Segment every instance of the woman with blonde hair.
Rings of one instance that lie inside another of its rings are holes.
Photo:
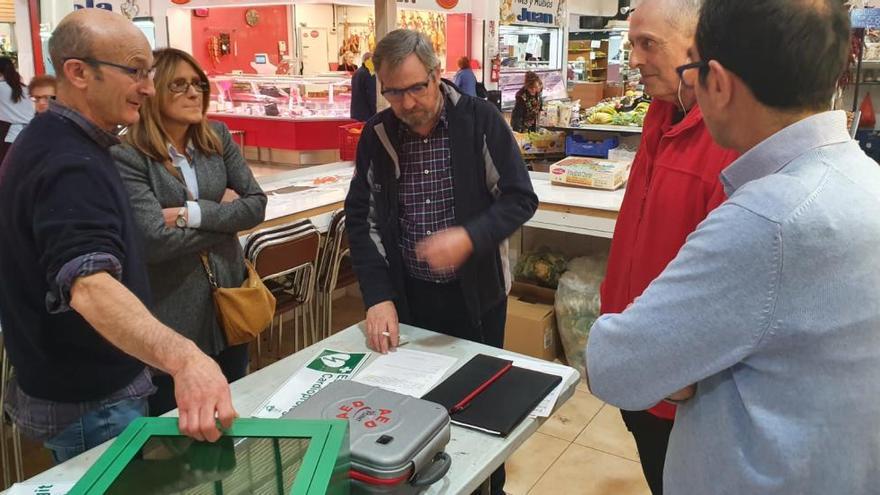
[[[237,232],[255,227],[263,220],[267,199],[224,124],[206,120],[211,84],[193,56],[179,50],[168,48],[154,52],[156,94],[140,108],[140,121],[128,129],[123,144],[112,149],[124,182],[130,194],[136,222],[143,235],[153,300],[152,312],[164,323],[192,340],[218,363],[230,383],[247,374],[248,345],[228,346],[215,312],[212,289],[200,256],[205,253],[220,287],[239,287],[245,278],[246,270]],[[153,378],[158,390],[150,399],[150,415],[160,415],[175,407],[173,383],[169,375],[157,374]]]

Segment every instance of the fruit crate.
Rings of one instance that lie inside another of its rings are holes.
[[[340,126],[338,130],[338,141],[341,161],[355,161],[357,148],[364,123],[357,122]]]
[[[609,150],[619,147],[619,139],[616,137],[611,137],[607,139],[599,141],[591,140],[579,135],[570,135],[566,137],[565,148],[565,152],[567,156],[578,156],[604,158],[608,158]]]

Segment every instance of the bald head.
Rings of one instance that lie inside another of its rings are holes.
[[[140,30],[123,16],[98,8],[78,9],[64,17],[52,34],[49,40],[49,54],[57,75],[61,80],[65,77],[63,68],[64,60],[71,58],[111,58],[120,51],[129,50],[133,47],[146,47],[149,52],[149,42]]]

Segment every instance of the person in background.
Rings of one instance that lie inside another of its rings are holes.
[[[56,93],[56,80],[54,76],[48,75],[42,75],[33,77],[28,86],[28,91],[36,113],[41,113],[48,110],[50,101],[55,99]]]
[[[469,57],[459,57],[458,62],[459,71],[455,74],[453,82],[465,94],[476,97],[476,87],[477,81],[474,73],[471,67],[471,63]]]
[[[263,221],[267,199],[224,124],[206,120],[211,87],[206,75],[192,56],[177,49],[167,48],[154,52],[156,94],[140,109],[141,119],[129,128],[124,144],[111,150],[131,199],[134,218],[144,240],[154,313],[159,320],[194,342],[217,363],[230,383],[246,375],[248,364],[248,343],[228,347],[215,310],[211,286],[200,257],[203,253],[207,255],[219,287],[240,287],[246,276],[243,254],[237,232],[253,228]],[[158,390],[149,400],[151,416],[161,415],[174,408],[174,383],[169,375],[157,371],[152,378]]]
[[[525,73],[525,80],[523,86],[517,92],[515,98],[515,105],[511,117],[511,126],[514,131],[522,133],[536,131],[538,126],[538,121],[543,104],[542,95],[543,83],[537,73],[530,71]]]
[[[372,53],[366,52],[363,56],[363,63],[361,67],[356,70],[352,78],[351,87],[352,94],[350,114],[351,118],[364,123],[377,113],[377,98],[376,77],[372,62]]]
[[[587,352],[589,384],[596,397],[625,409],[640,410],[670,396],[680,400],[665,465],[664,490],[674,495],[737,494],[787,495],[876,494],[880,485],[878,420],[880,410],[880,224],[880,169],[848,134],[844,111],[828,111],[851,50],[848,8],[839,0],[769,0],[759,1],[705,0],[688,62],[677,69],[684,87],[693,88],[708,129],[719,144],[742,155],[720,174],[728,198],[689,237],[677,256],[628,310],[602,316],[591,329]]]
[[[337,71],[355,72],[359,68],[354,62],[354,54],[350,51],[346,51],[343,55],[343,61],[338,65]]]
[[[692,88],[683,87],[675,68],[688,62],[688,51],[693,41],[702,0],[643,0],[630,18],[631,65],[640,70],[646,92],[654,97],[644,123],[641,142],[632,167],[613,236],[605,278],[601,287],[601,312],[605,314],[620,313],[639,296],[676,256],[688,237],[715,207],[727,199],[718,174],[738,156],[734,151],[723,149],[715,143],[704,122]],[[675,414],[675,405],[663,400],[646,411],[621,411],[624,422],[636,441],[643,472],[653,495],[662,494],[664,460]]]
[[[24,434],[41,442],[52,451],[55,462],[65,461],[120,434],[133,420],[147,413],[147,396],[154,391],[147,364],[173,376],[181,432],[198,440],[216,441],[221,435],[217,423],[230,428],[236,415],[227,383],[217,364],[188,339],[158,321],[147,309],[151,297],[141,242],[129,198],[108,149],[119,142],[111,130],[137,122],[141,105],[154,93],[151,47],[142,32],[123,16],[100,9],[80,9],[63,18],[49,39],[49,53],[58,77],[58,98],[22,132],[0,169],[0,317],[5,347],[15,372],[8,385],[5,410]]]
[[[391,105],[366,124],[358,144],[355,174],[344,205],[353,266],[361,285],[366,309],[366,337],[369,348],[384,353],[398,346],[399,322],[500,348],[503,344],[510,274],[506,240],[534,214],[538,201],[513,136],[497,109],[487,101],[465,95],[441,78],[440,63],[426,35],[398,28],[379,41],[373,56],[382,93]],[[502,466],[491,477],[492,495],[503,494],[504,470]]]
[[[0,57],[0,108],[0,134],[5,134],[0,149],[0,163],[6,155],[11,145],[19,134],[33,118],[35,113],[33,104],[29,100],[27,90],[11,58],[7,57]]]

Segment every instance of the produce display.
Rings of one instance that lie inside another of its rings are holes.
[[[584,110],[580,122],[597,125],[642,126],[650,104],[650,98],[641,92],[627,91],[626,96],[610,98],[603,100],[593,107]]]
[[[583,257],[574,259],[568,263],[568,269],[559,280],[555,301],[555,308],[558,330],[568,364],[578,370],[582,377],[586,377],[586,368],[585,351],[590,330],[600,313],[600,285],[604,277],[607,260],[603,254],[593,257]]]
[[[522,154],[527,155],[531,154],[562,153],[565,149],[565,132],[560,132],[550,131],[546,129],[540,128],[537,132],[518,133],[514,131],[514,136]]]
[[[544,251],[546,252],[533,253],[527,254],[518,260],[514,273],[516,279],[522,281],[534,283],[543,287],[556,288],[558,284],[560,277],[566,270],[567,262],[564,256],[558,254]]]

